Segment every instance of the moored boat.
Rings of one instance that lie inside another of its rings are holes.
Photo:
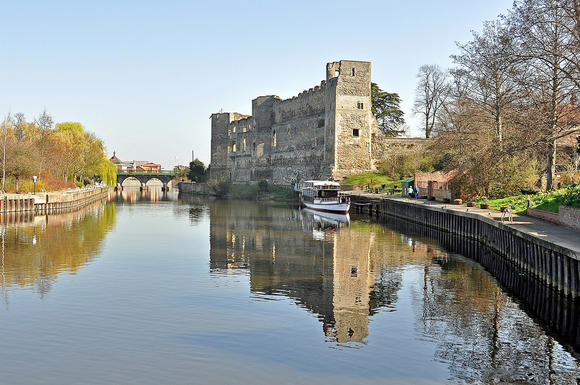
[[[334,213],[348,213],[350,208],[350,200],[340,192],[340,183],[333,181],[310,180],[301,183],[298,187],[301,203],[309,209]]]

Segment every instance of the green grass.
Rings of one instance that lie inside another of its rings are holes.
[[[376,186],[379,185],[385,184],[387,189],[391,189],[395,185],[401,186],[401,180],[394,180],[387,176],[379,173],[373,172],[365,172],[367,173],[356,174],[345,177],[341,182],[342,185],[367,185],[371,183],[371,179],[373,180],[372,184]]]
[[[510,196],[498,199],[490,199],[486,201],[490,204],[490,209],[499,210],[501,206],[511,206],[514,213],[524,213],[527,211],[528,199],[532,202],[530,207],[558,213],[560,205],[566,205],[574,207],[580,207],[580,185],[576,185],[548,192],[540,192],[536,194],[528,195],[524,195]],[[478,199],[475,204],[484,203],[485,199]]]

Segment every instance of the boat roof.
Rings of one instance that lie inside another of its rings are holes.
[[[335,181],[321,180],[306,180],[308,181],[304,181],[304,183],[312,183],[314,187],[315,186],[319,187],[330,186],[340,187],[340,183]]]

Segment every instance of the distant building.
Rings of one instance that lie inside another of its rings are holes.
[[[137,160],[129,161],[121,161],[116,155],[115,151],[110,159],[111,162],[116,165],[119,171],[131,171],[135,172],[142,171],[161,171],[161,165],[147,161],[135,161]]]
[[[418,172],[414,174],[414,184],[418,191],[418,195],[423,198],[427,198],[433,200],[450,202],[452,198],[452,193],[449,187],[450,182],[456,174],[456,172],[445,172],[439,171],[437,172]]]

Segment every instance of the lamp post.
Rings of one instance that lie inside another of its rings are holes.
[[[36,194],[36,183],[38,178],[37,176],[33,176],[32,179],[33,179],[34,189],[33,187],[34,191],[34,194]]]

